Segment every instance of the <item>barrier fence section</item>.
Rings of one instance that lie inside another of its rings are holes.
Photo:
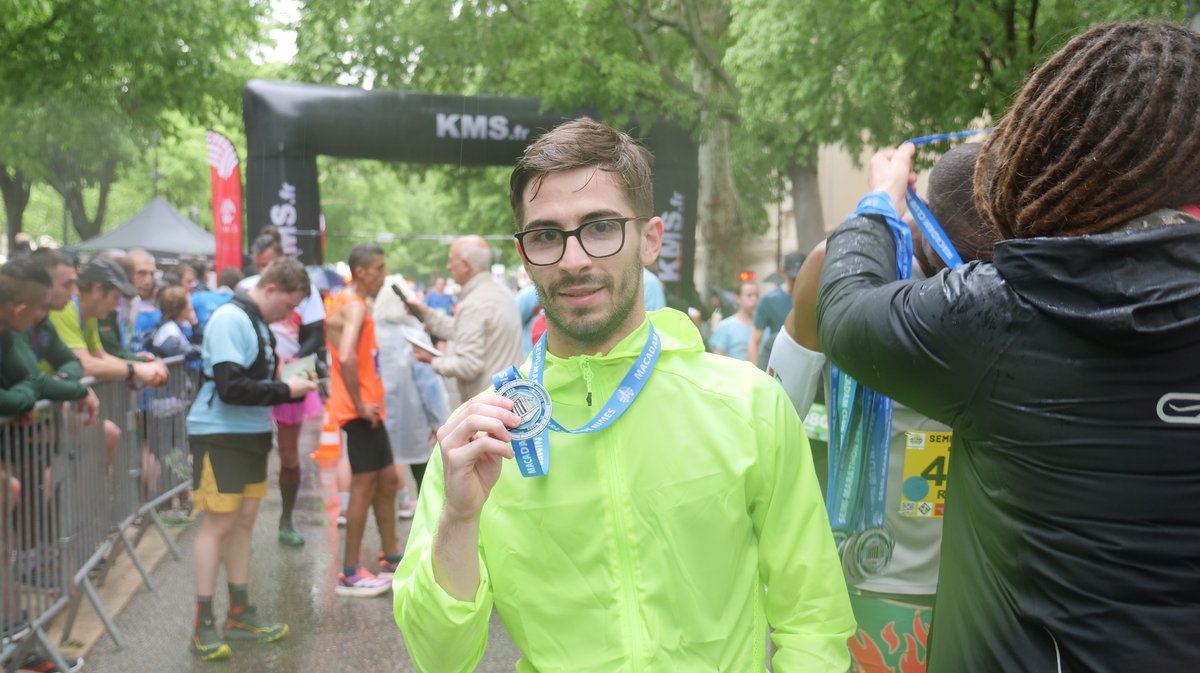
[[[161,511],[186,498],[192,480],[185,424],[187,411],[198,387],[199,372],[196,364],[179,357],[164,359],[170,376],[162,387],[131,390],[123,380],[91,383],[100,403],[99,417],[91,424],[77,404],[40,402],[31,416],[0,421],[0,553],[5,561],[0,577],[0,665],[9,670],[34,651],[39,651],[61,670],[69,670],[45,629],[51,620],[68,610],[60,644],[68,641],[82,597],[86,596],[119,648],[124,641],[97,591],[119,553],[126,552],[148,589],[154,587],[136,548],[146,531],[155,528],[176,560],[182,555],[167,531]]]

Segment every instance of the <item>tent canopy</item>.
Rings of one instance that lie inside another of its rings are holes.
[[[186,255],[213,257],[215,253],[215,237],[188,219],[160,196],[154,198],[149,204],[127,221],[110,231],[68,248],[75,251],[97,251],[110,248],[124,249],[143,248],[152,253],[160,264],[173,264]]]

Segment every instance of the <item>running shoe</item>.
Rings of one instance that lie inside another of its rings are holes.
[[[417,504],[415,500],[406,499],[397,510],[398,519],[412,519],[414,516],[417,508]]]
[[[289,625],[282,623],[274,623],[264,619],[258,615],[256,607],[248,606],[239,614],[235,615],[232,611],[228,614],[223,629],[226,638],[232,640],[253,640],[265,643],[278,641],[287,635],[289,631]]]
[[[83,659],[64,657],[63,660],[68,667],[65,672],[60,670],[51,660],[34,655],[27,658],[23,661],[17,669],[18,673],[74,673],[80,670],[83,665]]]
[[[378,555],[378,561],[379,571],[376,577],[389,579],[393,577],[396,570],[400,562],[399,559],[394,563],[388,561],[384,553],[381,550]]]
[[[212,623],[197,625],[193,634],[192,643],[192,649],[201,661],[206,662],[226,659],[231,656],[232,650]]]
[[[278,536],[279,543],[286,546],[296,547],[300,547],[304,545],[305,541],[302,535],[291,525],[281,525],[279,529]]]
[[[391,586],[391,581],[387,578],[381,578],[367,571],[362,565],[358,565],[353,575],[347,576],[343,573],[339,573],[338,581],[335,591],[337,595],[352,597],[376,597],[388,592]]]
[[[340,528],[344,528],[347,524],[347,520],[344,514],[339,514],[337,518],[337,526]]]
[[[195,522],[195,517],[193,516],[184,509],[180,508],[173,508],[160,512],[159,516],[164,525],[171,527],[182,527],[190,525]]]

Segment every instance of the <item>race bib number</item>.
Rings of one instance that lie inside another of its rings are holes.
[[[900,516],[915,518],[943,518],[945,496],[948,479],[948,465],[952,434],[947,431],[906,431],[906,447],[904,467],[904,479],[902,485],[899,509]]]
[[[815,402],[803,420],[803,426],[806,434],[810,440],[825,442],[829,442],[829,427],[827,406]]]

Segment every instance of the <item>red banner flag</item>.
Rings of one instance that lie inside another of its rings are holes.
[[[231,266],[241,269],[243,258],[242,195],[238,155],[230,140],[218,132],[208,131],[207,136],[208,158],[212,188],[213,225],[216,247],[214,269],[218,274],[225,268]]]

